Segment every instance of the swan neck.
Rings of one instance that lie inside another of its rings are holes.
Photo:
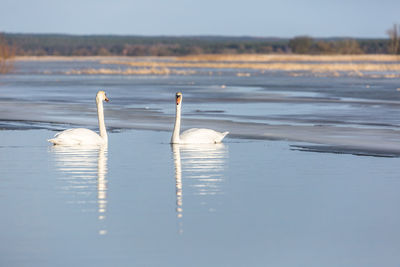
[[[101,136],[106,143],[108,140],[107,132],[106,129],[104,120],[104,116],[103,103],[101,100],[97,100],[97,110],[98,116],[99,128],[100,138]]]
[[[171,140],[171,143],[179,143],[180,139],[179,136],[180,132],[181,116],[181,104],[177,105],[176,106],[176,114],[175,123]]]

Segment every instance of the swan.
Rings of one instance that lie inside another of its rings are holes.
[[[177,91],[176,96],[176,114],[175,123],[171,140],[171,144],[202,144],[221,143],[223,138],[230,132],[225,132],[221,133],[210,129],[196,128],[189,129],[180,134],[181,115],[182,93]]]
[[[93,131],[85,128],[68,129],[56,134],[54,138],[47,140],[55,145],[102,145],[108,143],[108,138],[104,121],[103,101],[109,101],[104,91],[98,91],[96,98],[98,119],[99,125],[99,129],[100,135]]]

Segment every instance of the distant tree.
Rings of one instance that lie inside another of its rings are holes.
[[[127,56],[146,56],[147,54],[147,47],[144,45],[125,45],[122,55]]]
[[[150,55],[153,56],[169,56],[170,54],[170,50],[169,52],[168,46],[159,44],[155,44],[155,45],[150,46],[149,51],[148,49]]]
[[[73,51],[72,55],[75,56],[90,56],[92,55],[88,49],[84,48],[80,48],[78,49]]]
[[[390,42],[389,40],[388,52],[392,54],[400,54],[400,31],[400,26],[396,24],[394,24],[392,28],[387,31],[387,33],[389,36]]]
[[[334,46],[335,48],[336,53],[341,54],[363,54],[363,52],[358,42],[354,40],[348,39],[350,40],[342,40],[335,42]]]
[[[309,37],[305,36],[298,36],[300,37],[296,37],[290,40],[288,45],[292,52],[295,53],[300,54],[304,54],[309,53],[313,42],[313,39]]]
[[[96,55],[101,56],[108,56],[112,54],[106,49],[107,48],[101,47],[99,48],[98,49],[96,53]]]
[[[16,51],[15,47],[8,44],[3,35],[0,32],[0,74],[2,73],[6,73],[12,70],[13,68],[13,59],[15,55],[15,51]]]
[[[361,40],[357,40],[359,44],[361,49],[362,49],[363,53],[368,54],[384,54],[388,53],[389,40],[385,39],[359,39]]]
[[[198,46],[194,46],[190,47],[190,49],[189,54],[196,55],[203,54],[204,52],[202,48]]]
[[[39,48],[40,49],[36,49],[33,54],[35,56],[44,56],[48,55],[45,49]]]
[[[331,42],[319,41],[314,44],[313,44],[312,48],[312,52],[316,54],[330,54],[335,53],[335,48],[334,50],[333,43]]]
[[[262,46],[257,49],[257,53],[268,54],[275,52],[273,51],[273,47],[271,46]]]

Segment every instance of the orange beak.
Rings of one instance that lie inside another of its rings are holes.
[[[108,102],[109,102],[109,100],[106,96],[105,98],[105,101]]]
[[[177,96],[176,99],[176,105],[179,105],[181,101],[181,96]]]

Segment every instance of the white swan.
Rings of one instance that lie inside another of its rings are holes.
[[[93,131],[85,128],[68,129],[56,134],[53,139],[47,140],[55,145],[93,145],[108,144],[108,138],[104,121],[103,101],[109,101],[104,91],[98,91],[96,98],[99,127],[100,135]]]
[[[178,92],[176,95],[176,118],[172,136],[171,140],[171,144],[199,144],[222,143],[222,139],[230,132],[225,132],[221,133],[210,129],[197,128],[193,128],[185,131],[180,135],[181,113],[182,93]]]

